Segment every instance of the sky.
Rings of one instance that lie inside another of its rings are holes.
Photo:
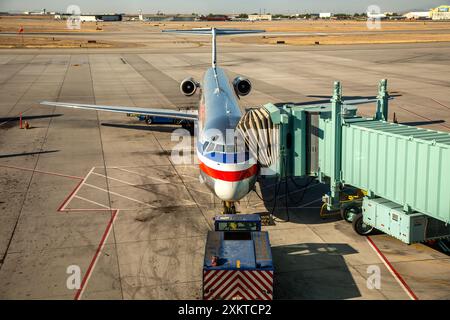
[[[44,8],[48,11],[66,12],[67,7],[71,5],[78,5],[83,13],[137,13],[140,9],[144,13],[155,13],[159,11],[166,13],[197,13],[201,14],[216,13],[256,13],[260,11],[269,13],[287,13],[324,12],[343,13],[366,12],[369,5],[378,5],[382,12],[404,12],[418,9],[423,10],[445,4],[450,5],[450,1],[442,0],[219,0],[125,0],[4,0],[0,0],[0,11],[16,12],[31,11],[39,11]]]

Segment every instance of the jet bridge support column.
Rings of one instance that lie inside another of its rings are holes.
[[[342,147],[342,90],[340,82],[336,81],[334,84],[334,89],[333,96],[331,100],[331,107],[332,111],[331,113],[333,130],[331,140],[331,144],[333,149],[331,163],[332,165],[330,185],[330,196],[327,200],[327,206],[328,210],[336,210],[340,208],[341,171]]]
[[[380,80],[378,88],[377,105],[376,115],[375,116],[376,120],[381,120],[388,121],[388,104],[389,96],[387,90],[387,79],[383,79],[381,80]]]

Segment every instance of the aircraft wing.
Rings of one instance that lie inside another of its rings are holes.
[[[129,114],[133,114],[153,116],[169,118],[188,120],[192,121],[196,121],[198,118],[197,110],[183,110],[181,111],[165,109],[149,108],[126,107],[120,106],[106,106],[98,105],[80,104],[74,103],[54,102],[44,101],[39,104],[43,105],[61,107],[70,108],[91,110],[113,112]]]

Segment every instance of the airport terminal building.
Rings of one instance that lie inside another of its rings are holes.
[[[109,21],[122,21],[123,19],[123,14],[81,14],[79,17],[82,22],[86,22]],[[68,18],[69,17],[73,15],[69,14],[55,14],[54,18],[58,20],[67,20]]]
[[[432,20],[450,20],[450,6],[446,5],[442,5],[430,11]]]

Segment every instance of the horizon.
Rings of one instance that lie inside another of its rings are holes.
[[[26,0],[17,1],[11,0],[3,0],[0,4],[0,11],[9,13],[38,12],[42,11],[64,13],[69,5],[78,5],[83,14],[121,13],[128,14],[138,14],[141,9],[143,14],[155,14],[159,12],[166,14],[190,14],[195,13],[200,15],[215,14],[241,14],[264,13],[292,15],[310,13],[331,12],[336,14],[341,13],[351,14],[367,12],[369,5],[380,5],[380,12],[400,12],[429,10],[440,5],[448,5],[450,1],[434,0],[421,1],[417,0],[378,0],[376,4],[371,0],[348,0],[344,1],[334,0],[322,0],[319,4],[313,0],[296,1],[292,0],[280,0],[275,2],[270,0],[250,1],[243,3],[237,0],[230,0],[225,3],[218,1],[209,1],[205,3],[201,0],[192,0],[188,2],[180,0],[167,0],[162,3],[153,1],[131,0],[126,3],[118,0],[101,0],[94,2],[86,0],[71,1],[63,0],[59,1],[43,0],[38,1]]]

